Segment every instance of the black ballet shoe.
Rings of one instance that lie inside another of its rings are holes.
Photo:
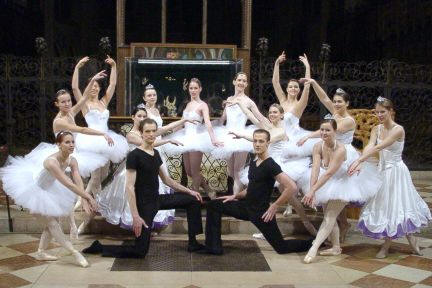
[[[197,242],[196,243],[190,244],[188,244],[187,251],[190,252],[196,252],[202,250],[206,248],[205,245],[201,244]]]
[[[200,250],[194,251],[198,254],[215,255],[222,255],[223,253],[223,251],[221,250],[216,250],[218,251],[209,249],[207,247],[203,247],[205,248]]]
[[[83,253],[88,254],[98,254],[103,252],[103,245],[97,240],[95,240],[90,246],[82,250]]]

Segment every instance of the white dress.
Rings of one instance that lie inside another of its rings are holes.
[[[401,237],[411,233],[419,232],[421,226],[428,226],[428,222],[432,220],[430,209],[423,199],[419,195],[414,186],[408,169],[402,159],[402,153],[404,145],[404,141],[397,141],[379,152],[380,159],[379,166],[380,176],[383,180],[383,185],[376,195],[364,206],[359,219],[358,228],[367,236],[377,239],[388,237],[393,239]],[[379,138],[382,125],[378,126],[378,132],[377,143],[382,142]]]
[[[102,154],[107,157],[114,163],[119,163],[125,158],[129,149],[126,138],[108,129],[108,122],[110,114],[108,108],[101,112],[97,109],[88,109],[88,113],[84,117],[89,128],[108,134],[114,141],[114,146],[109,146],[107,140],[102,136],[79,134],[77,135],[75,141],[76,147],[78,152],[89,152]]]
[[[75,204],[77,198],[76,194],[71,191],[62,184],[46,169],[43,166],[23,157],[9,157],[7,166],[0,168],[0,175],[3,185],[3,189],[10,197],[14,199],[15,203],[27,209],[33,214],[38,214],[48,216],[58,217],[68,215],[72,210]],[[65,170],[68,167],[72,156],[70,156]],[[57,161],[57,158],[51,157]]]
[[[232,105],[225,108],[226,114],[226,126],[218,126],[214,127],[215,135],[218,141],[223,142],[223,146],[214,148],[210,153],[213,158],[218,159],[226,159],[230,157],[233,153],[238,152],[253,152],[253,147],[252,142],[245,139],[234,139],[233,135],[229,134],[229,132],[237,132],[246,134],[252,136],[253,132],[256,128],[254,125],[245,126],[248,119],[241,109],[239,105]]]
[[[163,138],[166,139],[174,139],[178,141],[184,145],[182,146],[178,146],[168,143],[163,147],[164,152],[168,155],[178,155],[183,153],[196,151],[197,152],[209,153],[213,148],[210,137],[208,133],[205,125],[201,124],[197,124],[186,122],[183,129],[177,131]],[[203,117],[199,115],[196,111],[183,111],[182,119],[195,120],[202,123]]]
[[[116,225],[120,224],[124,228],[130,229],[132,225],[132,217],[127,199],[126,186],[126,159],[119,166],[114,174],[113,179],[96,197],[96,200],[98,204],[100,214],[110,223]],[[175,215],[175,209],[170,210],[159,210],[153,221],[153,228],[160,228],[173,222]],[[171,194],[171,190],[169,186],[165,185],[159,177],[159,194]],[[158,117],[148,114],[149,118],[153,119],[158,123],[158,127],[161,127],[163,122],[160,116]],[[163,161],[163,169],[166,169],[166,160],[160,147],[155,148],[158,150]],[[134,150],[137,146],[133,144],[129,144],[129,151]],[[169,172],[166,170],[167,176]]]
[[[348,155],[349,153],[346,148],[346,157],[340,168],[336,172],[321,188],[316,191],[314,204],[317,206],[325,204],[330,200],[339,200],[349,203],[347,202],[362,204],[366,202],[370,199],[377,193],[381,186],[382,182],[379,176],[376,172],[376,168],[372,164],[365,162],[364,169],[362,169],[359,175],[349,176],[347,172],[349,167],[352,162]],[[310,180],[312,168],[309,168],[307,172],[298,180],[298,185],[302,190],[304,194],[307,194],[310,188]],[[328,167],[321,164],[318,179],[325,173]],[[324,145],[322,141],[320,145]]]
[[[99,168],[104,166],[109,160],[108,158],[103,155],[89,151],[79,151],[78,152],[76,148],[72,156],[77,160],[80,174],[83,178],[89,177],[91,173]],[[33,161],[37,165],[41,166],[46,158],[51,155],[59,151],[58,146],[54,144],[42,142],[37,146],[31,152],[24,156],[27,160]],[[70,115],[69,116],[73,124],[75,124],[74,116]],[[72,133],[75,139],[79,133]],[[55,122],[58,118],[54,119],[54,123]],[[58,132],[54,134],[57,136]]]
[[[297,182],[302,175],[307,171],[309,166],[310,160],[309,158],[295,159],[288,161],[281,157],[284,145],[286,145],[285,141],[279,141],[270,144],[268,150],[269,156],[272,157],[275,162],[280,165],[282,171],[290,177],[293,181]],[[249,181],[248,177],[249,165],[240,172],[241,176],[240,180],[244,185],[248,185]],[[279,186],[279,182],[275,182],[275,186]]]

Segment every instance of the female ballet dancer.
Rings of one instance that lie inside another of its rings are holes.
[[[349,94],[339,87],[333,97],[333,102],[326,93],[314,79],[307,78],[303,78],[300,80],[305,82],[305,85],[310,84],[313,88],[321,103],[325,106],[337,123],[336,139],[341,143],[345,144],[347,153],[347,161],[351,163],[360,156],[359,154],[351,144],[353,140],[354,134],[356,127],[356,123],[353,117],[347,111],[349,104]],[[341,242],[343,243],[351,225],[348,221],[346,209],[344,209],[339,215],[338,220],[340,227],[340,232]],[[321,131],[317,130],[317,131],[310,133],[299,140],[298,145],[303,145],[312,139],[319,137]],[[286,149],[284,153],[289,153]],[[371,165],[369,168],[373,169]]]
[[[215,132],[217,136],[224,144],[223,146],[215,148],[211,152],[212,157],[216,159],[226,159],[227,163],[228,185],[228,192],[233,181],[233,193],[236,194],[241,191],[242,187],[240,171],[244,168],[248,153],[253,151],[252,143],[244,139],[236,139],[228,132],[235,131],[245,134],[252,135],[254,129],[253,125],[247,127],[246,123],[248,119],[241,109],[238,105],[232,105],[230,106],[225,106],[223,113],[218,122],[222,124],[226,121],[225,126],[215,126]],[[244,104],[254,115],[260,121],[265,118],[259,111],[255,103],[244,93],[248,83],[247,75],[243,72],[238,72],[234,78],[233,83],[235,90],[235,94],[227,98],[227,101],[232,101],[241,100]]]
[[[109,111],[107,108],[115,90],[117,73],[116,72],[116,64],[114,60],[108,56],[105,62],[111,66],[111,71],[109,85],[103,97],[99,100],[99,94],[101,87],[97,81],[94,82],[89,93],[89,99],[81,110],[86,122],[89,127],[107,134],[114,140],[114,145],[111,146],[101,141],[99,136],[78,134],[76,138],[77,151],[86,151],[100,154],[106,157],[113,163],[118,163],[125,158],[129,148],[127,141],[124,137],[108,129]],[[91,173],[90,180],[87,185],[86,191],[96,196],[101,190],[101,183],[108,173],[109,166],[109,162],[104,166]],[[78,85],[79,73],[79,67],[74,70],[72,81],[73,95],[78,102],[82,96]],[[78,230],[78,234],[81,234],[94,215],[86,215]]]
[[[227,102],[227,105],[239,105],[242,110],[256,127],[268,130],[271,136],[270,145],[268,150],[269,154],[281,167],[283,172],[287,174],[296,183],[302,175],[307,171],[310,162],[309,159],[305,158],[295,160],[291,159],[288,161],[281,157],[284,147],[289,139],[286,134],[285,128],[283,124],[284,111],[281,105],[275,103],[270,106],[268,116],[264,121],[260,121],[255,117],[251,111],[247,109],[242,101],[236,100]],[[317,232],[315,228],[308,219],[305,213],[301,203],[299,203],[301,209],[298,214],[309,233],[315,236]],[[248,185],[248,173],[249,167],[246,167],[241,173],[241,180],[243,185]],[[243,138],[252,142],[253,142],[253,138],[247,135],[234,131],[230,132],[238,138]],[[264,238],[261,233],[253,235],[256,238]],[[278,187],[280,191],[283,191],[284,187]],[[279,185],[277,182],[275,186]]]
[[[188,89],[191,99],[183,111],[183,118],[201,122],[204,120],[206,132],[203,125],[195,125],[192,123],[186,123],[185,128],[174,133],[168,136],[167,139],[175,139],[184,145],[178,146],[168,144],[164,146],[165,153],[169,155],[178,154],[183,154],[183,159],[187,175],[192,178],[192,190],[199,191],[199,187],[203,187],[207,193],[213,192],[210,189],[201,173],[201,164],[203,153],[209,153],[215,147],[220,147],[224,144],[218,141],[210,121],[209,110],[208,105],[200,99],[200,94],[202,90],[201,82],[196,78],[192,78],[189,83]]]
[[[347,203],[353,201],[363,202],[373,197],[382,184],[377,175],[370,170],[365,170],[362,178],[349,177],[347,173],[349,164],[346,145],[337,140],[336,136],[337,126],[337,122],[333,118],[322,120],[320,127],[320,132],[322,141],[315,144],[313,150],[313,165],[309,172],[303,176],[303,183],[309,182],[309,185],[304,185],[302,188],[305,193],[302,202],[311,207],[322,205],[324,206],[324,218],[313,244],[304,259],[304,263],[311,263],[315,258],[322,243],[326,240],[329,235],[332,243],[332,248],[322,251],[319,255],[340,255],[342,250],[340,246],[339,231],[338,225],[336,219]]]
[[[300,97],[298,97],[300,93],[300,84],[298,80],[294,79],[289,79],[285,94],[280,83],[279,68],[280,64],[286,60],[285,51],[276,59],[273,73],[272,82],[274,90],[280,104],[285,111],[284,118],[285,129],[290,141],[284,146],[285,154],[290,155],[289,159],[300,159],[309,158],[312,154],[312,150],[315,143],[319,142],[319,138],[307,141],[307,143],[303,145],[297,145],[297,142],[303,137],[312,132],[302,129],[299,125],[299,121],[307,105],[309,97],[310,84],[305,84]],[[306,215],[303,207],[299,200],[295,197],[292,197],[283,215],[286,216],[292,213],[291,205],[295,208],[296,212],[300,215],[302,219],[306,219]],[[298,59],[305,65],[305,78],[310,78],[311,74],[310,65],[305,54]],[[314,227],[315,233],[316,236],[316,231]],[[310,223],[309,221],[305,223]]]
[[[83,267],[89,266],[87,260],[75,249],[70,241],[65,237],[59,224],[57,217],[65,216],[69,214],[75,203],[77,194],[83,198],[83,207],[88,213],[97,209],[97,205],[91,195],[85,192],[82,180],[79,173],[78,163],[75,158],[71,156],[74,150],[74,138],[72,133],[62,131],[57,134],[56,141],[58,148],[57,152],[49,156],[43,161],[43,165],[39,165],[32,161],[23,157],[9,157],[10,165],[0,168],[0,178],[2,179],[4,191],[19,205],[30,210],[30,213],[39,215],[45,225],[39,245],[38,251],[35,258],[38,260],[52,261],[58,258],[45,252],[52,238],[53,238],[64,248],[73,254],[77,263]],[[69,167],[73,181],[66,175],[65,170]]]
[[[408,169],[402,159],[402,155],[405,139],[405,132],[403,127],[395,122],[393,118],[395,112],[392,101],[383,97],[379,97],[375,106],[375,112],[380,123],[373,128],[370,139],[361,156],[348,168],[351,176],[361,169],[361,163],[379,151],[379,172],[384,184],[376,195],[363,207],[357,227],[367,236],[377,239],[386,239],[376,257],[385,258],[391,245],[391,240],[405,235],[414,253],[420,255],[418,239],[412,233],[418,232],[422,226],[427,226],[432,219],[430,210],[425,202],[419,195],[414,186]]]
[[[126,195],[126,165],[124,160],[117,169],[112,180],[102,191],[96,198],[98,205],[100,214],[110,223],[116,225],[120,224],[123,228],[130,228],[132,225],[132,218]],[[139,104],[132,113],[133,126],[126,136],[131,151],[142,144],[142,137],[139,128],[140,122],[149,116],[144,104]],[[153,221],[153,227],[155,229],[166,226],[172,222],[174,218],[174,210],[161,210],[162,214],[157,214]],[[158,128],[156,136],[162,135],[175,128],[189,122],[186,118],[173,122],[168,125]],[[168,143],[176,145],[182,144],[173,139],[160,139],[155,141],[155,146],[159,146]],[[163,192],[159,187],[159,194],[171,194],[171,190],[163,188]]]

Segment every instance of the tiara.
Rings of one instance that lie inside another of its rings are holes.
[[[145,104],[141,103],[142,104],[137,105],[136,108],[139,109],[146,109],[146,108]]]
[[[149,84],[145,86],[145,90],[155,89],[153,85],[151,84]]]
[[[337,88],[336,93],[339,94],[348,94],[341,88]]]
[[[388,99],[384,97],[380,96],[377,98],[377,102],[383,102],[388,101]]]
[[[324,120],[335,120],[332,114],[329,113],[324,116]]]

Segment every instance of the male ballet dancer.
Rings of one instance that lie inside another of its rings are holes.
[[[197,251],[199,253],[206,253],[219,255],[223,253],[221,235],[221,218],[222,214],[228,215],[246,221],[250,221],[257,227],[277,253],[281,254],[306,251],[311,247],[313,239],[309,240],[284,240],[280,231],[277,225],[275,214],[279,205],[284,205],[296,190],[296,186],[292,179],[283,172],[280,167],[268,154],[268,148],[270,140],[270,134],[267,130],[261,129],[256,129],[253,134],[253,145],[256,158],[250,163],[248,176],[249,182],[247,189],[235,195],[221,197],[211,201],[207,205],[207,212],[205,249]],[[284,188],[281,195],[274,203],[270,205],[270,199],[275,182],[278,181]]]
[[[140,130],[142,134],[143,141],[142,145],[130,152],[127,157],[126,164],[126,191],[131,212],[133,219],[133,230],[136,236],[135,245],[103,245],[97,240],[93,242],[91,246],[83,250],[84,253],[90,253],[95,254],[100,253],[106,257],[131,258],[142,258],[146,256],[149,248],[151,232],[151,225],[158,210],[165,210],[177,208],[181,208],[186,209],[187,213],[189,244],[188,242],[188,251],[192,252],[203,248],[203,246],[197,242],[195,237],[203,232],[202,228],[201,207],[202,198],[200,194],[185,187],[170,178],[162,167],[161,169],[162,161],[158,151],[154,149],[155,134],[157,129],[157,124],[153,119],[147,118],[140,123]],[[158,175],[164,183],[172,188],[179,193],[159,195],[158,190],[159,186]]]

